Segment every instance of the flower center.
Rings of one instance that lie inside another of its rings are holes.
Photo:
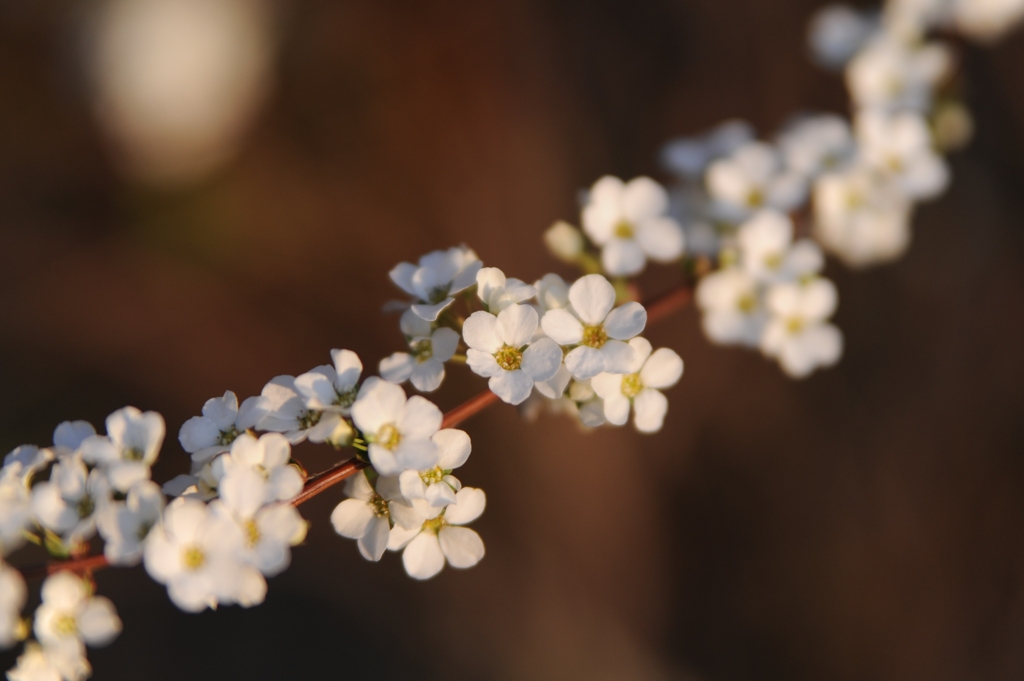
[[[388,501],[378,494],[374,494],[368,502],[374,514],[378,517],[389,518],[390,515]]]
[[[632,239],[635,233],[634,226],[629,221],[621,220],[615,225],[613,232],[614,236],[623,239]]]
[[[586,346],[599,349],[605,344],[608,339],[607,334],[601,325],[584,327],[583,337],[581,343]]]
[[[193,571],[197,570],[205,564],[206,560],[205,553],[197,546],[191,545],[186,547],[182,550],[181,561],[186,570]]]
[[[889,155],[885,162],[885,166],[890,172],[897,173],[902,173],[904,166],[903,160],[899,157],[895,155]]]
[[[225,446],[232,444],[236,438],[241,434],[239,432],[233,425],[228,431],[221,431],[220,435],[218,438],[218,445]]]
[[[751,313],[756,309],[757,302],[754,296],[750,293],[745,293],[737,300],[737,306],[742,313],[747,314]]]
[[[781,254],[776,252],[768,255],[764,258],[764,265],[770,270],[776,270],[780,268],[784,259]]]
[[[354,403],[358,391],[354,388],[343,393],[337,393],[337,396],[334,403],[344,409],[350,408]]]
[[[260,530],[254,520],[249,520],[244,527],[247,544],[250,548],[255,547],[259,542],[261,538]]]
[[[424,485],[429,486],[436,483],[441,482],[444,476],[444,471],[439,467],[435,466],[433,469],[419,474]]]
[[[517,349],[505,344],[499,351],[494,354],[496,361],[501,368],[508,371],[519,370],[522,360],[522,353]]]
[[[428,302],[431,304],[437,304],[448,298],[449,286],[445,286],[440,286],[433,288],[429,291],[429,295]]]
[[[418,363],[424,362],[432,357],[432,344],[430,339],[423,339],[411,344],[412,353]]]
[[[801,332],[806,325],[805,321],[798,317],[791,317],[786,322],[786,330],[792,334],[797,334]]]
[[[298,418],[301,430],[306,430],[316,425],[321,420],[322,413],[318,411],[304,411]]]
[[[628,398],[634,398],[641,392],[644,387],[640,377],[639,373],[635,373],[624,376],[621,383],[621,393]]]
[[[378,431],[375,438],[375,443],[380,445],[390,450],[395,448],[401,440],[401,435],[395,426],[389,423],[381,427]]]
[[[766,198],[762,190],[755,188],[749,191],[746,198],[746,202],[750,207],[755,208],[762,206],[764,203]]]
[[[79,502],[77,506],[77,511],[80,518],[83,519],[89,517],[95,511],[95,502],[91,496],[85,495]]]
[[[436,518],[424,521],[421,531],[437,534],[442,527],[447,524],[442,514]]]
[[[133,461],[139,461],[143,460],[144,455],[143,451],[137,448],[128,448],[124,450],[123,455],[126,460]]]
[[[846,208],[851,211],[859,210],[866,202],[864,196],[859,192],[855,190],[851,190],[846,193],[845,200]]]
[[[71,615],[66,613],[62,613],[55,618],[53,624],[54,629],[60,636],[70,636],[76,634],[77,630],[77,626],[76,619]]]

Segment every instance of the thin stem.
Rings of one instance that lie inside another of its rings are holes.
[[[303,504],[324,491],[336,485],[369,466],[367,461],[354,458],[307,478],[303,490],[291,503],[296,506]],[[28,566],[21,571],[26,580],[41,578],[62,570],[67,570],[82,574],[110,566],[105,556],[101,554],[66,560],[54,561]],[[692,287],[684,284],[669,291],[646,304],[648,323],[658,322],[673,312],[685,307],[692,301],[693,293]],[[442,428],[451,428],[474,416],[498,401],[497,395],[487,389],[443,415]]]

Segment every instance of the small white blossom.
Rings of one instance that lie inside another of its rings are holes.
[[[322,416],[322,411],[308,408],[305,399],[299,392],[295,384],[296,378],[289,375],[282,375],[274,378],[263,387],[257,408],[261,416],[256,425],[256,429],[282,433],[292,445],[298,444],[306,440],[311,429],[318,424]],[[331,382],[330,368],[325,365],[306,373],[319,373]]]
[[[777,358],[782,367],[791,377],[801,378],[810,374],[815,368],[829,366],[838,361],[842,351],[842,335],[836,327],[826,321],[834,312],[837,302],[837,295],[834,285],[826,279],[817,278],[806,282],[778,284],[770,289],[766,296],[767,306],[772,316],[765,330],[761,345],[762,351],[768,356]]]
[[[397,475],[407,468],[422,470],[436,465],[438,454],[437,448],[430,438],[440,428],[443,416],[437,406],[419,395],[407,399],[403,388],[372,376],[362,385],[352,409],[353,421],[367,440],[369,458],[375,469],[383,476]]]
[[[311,421],[316,421],[307,431],[307,438],[314,443],[326,442],[339,446],[347,445],[353,434],[350,426],[344,417],[349,415],[356,396],[363,365],[357,354],[349,350],[335,349],[331,351],[333,366],[325,365],[297,377],[294,382],[294,388],[303,399]]]
[[[892,115],[879,112],[861,112],[856,121],[857,134],[863,159],[868,166],[885,175],[894,178],[901,190],[911,199],[922,200],[934,198],[945,190],[949,182],[949,170],[945,160],[934,151],[930,132],[927,124],[921,116],[911,113]]]
[[[21,611],[25,604],[27,595],[26,586],[20,572],[0,560],[0,649],[9,648],[23,638],[25,633],[21,615]]]
[[[34,619],[34,632],[37,639],[46,647],[79,649],[83,646],[100,647],[109,644],[121,632],[122,624],[111,601],[105,597],[93,596],[90,586],[81,578],[69,571],[60,571],[47,578],[42,587],[42,603],[36,611]]]
[[[825,68],[834,69],[842,68],[863,46],[878,26],[878,20],[874,15],[854,9],[846,5],[834,4],[822,8],[816,12],[811,21],[808,36],[813,55],[818,63]]]
[[[482,268],[477,274],[477,295],[484,305],[486,311],[496,314],[510,306],[528,300],[534,296],[536,292],[535,288],[518,279],[508,278],[499,268]]]
[[[849,165],[855,155],[856,148],[850,127],[846,120],[838,116],[827,114],[802,118],[791,125],[779,136],[778,144],[788,166],[808,178],[812,178],[826,171],[840,169]]]
[[[475,284],[477,272],[483,264],[472,250],[465,247],[455,247],[444,251],[435,251],[420,258],[418,264],[403,262],[390,271],[390,276],[393,282],[403,290],[414,297],[415,301],[411,307],[414,313],[427,321],[436,321],[441,312],[455,301],[452,296]]]
[[[535,283],[537,307],[538,314],[542,315],[550,310],[568,307],[570,303],[568,296],[569,286],[558,274],[550,273],[545,275]]]
[[[167,586],[170,599],[182,610],[195,612],[234,602],[247,606],[262,602],[266,591],[266,583],[259,570],[244,561],[242,551],[243,537],[236,524],[221,514],[215,514],[201,501],[180,497],[169,504],[160,523],[153,528],[145,545],[144,561],[147,572],[157,581]]]
[[[130,489],[124,502],[115,502],[109,503],[97,513],[96,520],[98,529],[105,542],[104,553],[110,563],[116,565],[134,565],[139,563],[142,557],[145,540],[153,526],[159,521],[165,505],[165,500],[160,487],[151,481],[145,480],[137,483]]]
[[[339,535],[356,540],[361,555],[367,560],[379,561],[387,547],[392,524],[410,527],[420,527],[421,518],[401,495],[398,477],[377,477],[375,486],[370,483],[363,471],[346,480],[345,492],[348,498],[337,505],[331,515],[332,526]]]
[[[846,73],[846,82],[852,98],[858,108],[888,111],[913,111],[924,112],[931,106],[934,87],[948,72],[951,60],[948,49],[939,43],[916,46],[906,41],[883,35],[873,40],[849,62]]]
[[[162,415],[152,411],[143,413],[134,407],[125,407],[108,416],[106,423],[107,436],[93,435],[85,438],[78,449],[87,463],[97,466],[105,472],[116,491],[127,492],[137,481],[150,478],[150,467],[157,459],[165,434],[165,425]]]
[[[243,539],[241,546],[241,558],[255,567],[265,576],[273,576],[283,571],[290,563],[290,547],[299,543],[305,538],[307,525],[293,505],[286,503],[267,503],[266,482],[261,475],[251,468],[244,467],[235,469],[226,476],[221,486],[221,498],[210,503],[211,513],[226,518],[237,525]]]
[[[565,365],[575,378],[588,379],[602,372],[625,373],[632,364],[633,351],[626,342],[643,331],[647,318],[646,310],[639,303],[629,302],[615,309],[615,291],[611,284],[601,275],[587,275],[576,281],[569,289],[570,308],[552,309],[545,313],[541,324],[546,335],[561,346],[577,346],[564,357]]]
[[[61,423],[56,427],[53,435],[54,445],[55,449],[68,453],[77,450],[86,439],[96,434],[95,428],[89,422],[82,420],[66,421]]]
[[[27,476],[23,475],[21,461],[14,461],[4,465],[0,472],[0,557],[5,556],[21,546],[25,540],[25,531],[32,518],[30,492],[26,482]]]
[[[903,193],[892,183],[865,167],[857,167],[848,171],[823,175],[815,184],[814,197],[814,235],[822,245],[852,267],[863,267],[896,259],[904,253],[910,241],[910,224],[912,205]]]
[[[482,311],[475,312],[464,324],[463,335],[468,346],[467,363],[476,374],[489,378],[489,388],[507,403],[516,405],[525,401],[537,381],[546,381],[554,376],[562,362],[562,350],[552,339],[543,337],[533,340],[538,327],[538,313],[534,308],[526,305],[515,304],[504,309],[497,315]]]
[[[754,212],[764,208],[773,208],[786,213],[803,202],[806,196],[806,182],[800,173],[787,169],[775,147],[761,142],[751,142],[737,149],[729,156],[712,163],[706,174],[707,190],[714,203],[714,210],[722,220],[734,223],[740,222]]]
[[[443,429],[434,434],[432,439],[439,449],[439,459],[437,465],[431,469],[419,471],[413,470],[403,471],[399,477],[401,495],[412,504],[420,514],[427,518],[435,517],[443,507],[455,502],[456,494],[461,488],[461,482],[451,474],[452,470],[462,466],[468,459],[471,452],[471,442],[469,436],[463,431],[456,429]]]
[[[431,392],[439,388],[445,377],[444,363],[452,359],[458,346],[459,336],[457,332],[447,327],[434,328],[432,323],[424,320],[408,309],[401,317],[400,326],[412,352],[397,352],[382,360],[379,365],[380,376],[388,382],[399,384],[410,381],[416,389],[425,392]]]
[[[758,213],[739,229],[736,240],[740,264],[756,281],[766,283],[794,280],[802,276],[818,272],[823,267],[824,259],[820,249],[812,240],[803,239],[793,243],[793,225],[789,217],[776,211],[765,210]]]
[[[613,425],[622,425],[627,421],[631,406],[634,412],[634,425],[638,431],[646,433],[658,432],[662,427],[668,406],[667,399],[660,391],[674,386],[683,374],[683,361],[672,349],[661,348],[652,353],[652,346],[646,339],[638,337],[631,340],[630,344],[636,351],[631,371],[624,375],[603,373],[592,379],[593,390],[603,399],[605,419]]]
[[[18,658],[16,667],[7,672],[7,681],[80,681],[91,675],[91,668],[81,649],[73,646],[41,646],[36,643],[29,643]]]
[[[227,390],[222,397],[208,399],[202,409],[202,416],[192,417],[183,424],[179,432],[179,441],[185,451],[192,455],[193,472],[219,454],[227,451],[234,440],[242,432],[255,426],[263,414],[259,411],[259,397],[251,397],[245,400],[240,407],[235,393]]]
[[[303,480],[298,468],[291,464],[291,447],[286,438],[278,433],[266,433],[258,438],[244,432],[234,442],[229,453],[216,459],[214,463],[215,474],[220,470],[218,489],[220,496],[226,498],[233,493],[237,495],[251,495],[258,499],[258,505],[279,501],[290,501],[302,491]]]
[[[475,488],[464,487],[456,495],[456,503],[446,506],[441,514],[434,518],[424,520],[420,526],[408,529],[396,524],[391,533],[388,549],[403,550],[403,564],[410,577],[422,580],[428,579],[440,572],[446,562],[456,568],[467,568],[476,565],[483,557],[485,553],[483,542],[475,531],[461,526],[470,523],[481,515],[486,505],[486,497],[483,491]]]
[[[602,249],[601,258],[605,271],[612,276],[632,276],[642,271],[648,259],[658,262],[671,262],[681,258],[684,246],[684,235],[681,226],[666,214],[668,207],[668,197],[661,185],[647,177],[639,177],[625,184],[618,178],[606,176],[596,182],[591,189],[582,216],[584,231]]]
[[[61,536],[66,546],[71,547],[92,537],[95,533],[97,512],[102,511],[110,501],[112,492],[109,480],[99,468],[89,471],[81,455],[75,454],[62,458],[53,465],[49,480],[35,485],[32,489],[32,513],[38,523],[47,529]]]
[[[767,317],[757,280],[746,271],[738,267],[728,267],[707,275],[700,280],[696,292],[696,300],[703,313],[702,320],[703,330],[709,339],[720,344],[736,344],[751,347],[758,347]]]

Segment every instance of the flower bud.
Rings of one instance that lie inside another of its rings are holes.
[[[563,221],[558,221],[543,234],[544,242],[553,255],[563,261],[569,263],[575,263],[583,252],[584,246],[584,240],[582,232],[575,227]]]

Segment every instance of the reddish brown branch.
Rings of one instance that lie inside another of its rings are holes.
[[[291,503],[298,506],[367,467],[369,463],[356,459],[351,459],[307,479],[303,490]],[[82,574],[108,567],[109,563],[104,555],[94,555],[70,560],[49,562],[29,566],[21,570],[27,580],[41,578],[62,570],[67,570]],[[687,306],[692,300],[692,288],[684,285],[673,289],[645,305],[648,315],[648,323],[656,323],[673,312]],[[455,427],[498,401],[497,395],[488,390],[473,397],[445,414],[442,423],[443,428]]]

